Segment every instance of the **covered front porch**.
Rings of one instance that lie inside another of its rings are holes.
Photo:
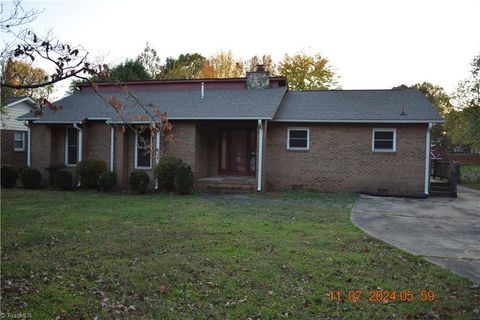
[[[198,189],[233,191],[261,191],[263,183],[261,178],[262,172],[264,149],[264,121],[252,120],[236,121],[204,121],[196,123],[195,156],[195,173]]]

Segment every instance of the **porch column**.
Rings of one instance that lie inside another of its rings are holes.
[[[262,176],[263,172],[262,172],[263,146],[263,126],[261,118],[260,120],[259,118],[257,127],[258,135],[258,163],[257,168],[258,166],[257,173],[257,191],[262,191]]]
[[[155,155],[155,162],[157,166],[158,166],[160,158],[160,130],[158,129],[156,133],[156,139],[155,137],[156,142]],[[155,189],[158,189],[159,187],[159,183],[158,179],[155,179]]]
[[[28,123],[26,124],[28,128],[27,135],[27,167],[31,167],[31,159],[32,161],[31,154],[32,154],[31,149],[31,128],[30,123],[26,122]]]
[[[81,127],[79,127],[77,123],[73,123],[73,127],[78,130],[78,162],[82,161],[83,149],[83,131]],[[80,176],[77,184],[77,188],[81,186],[81,178]]]
[[[110,171],[113,172],[114,172],[114,157],[115,141],[115,137],[114,139],[115,133],[115,129],[113,125],[111,127],[111,139],[110,144],[111,142],[110,151]]]
[[[430,144],[431,144],[430,140],[430,136],[432,127],[432,123],[429,123],[426,132],[426,143],[425,148],[426,146],[425,159],[425,175],[424,190],[425,196],[429,194],[430,174]]]

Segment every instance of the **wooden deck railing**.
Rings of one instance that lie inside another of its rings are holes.
[[[432,177],[437,178],[447,179],[450,183],[452,192],[457,192],[457,185],[459,176],[459,172],[460,168],[459,164],[453,161],[445,160],[432,160]]]

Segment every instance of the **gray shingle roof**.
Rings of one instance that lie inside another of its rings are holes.
[[[285,88],[276,88],[261,90],[237,90],[233,89],[223,90],[207,90],[202,100],[199,90],[151,91],[138,91],[133,94],[147,105],[152,103],[152,112],[158,108],[162,112],[166,112],[171,120],[178,119],[272,119],[285,92]],[[86,119],[99,118],[107,118],[117,122],[121,120],[112,107],[94,93],[84,93],[80,92],[55,102],[56,106],[61,106],[61,110],[55,111],[45,108],[43,113],[37,120],[48,122],[78,122]],[[133,122],[146,113],[130,98],[125,99],[125,94],[119,93],[103,93],[104,97],[109,98],[114,96],[122,100],[122,114],[125,118]],[[31,114],[20,116],[19,120],[35,117]]]
[[[19,96],[17,97],[8,97],[3,100],[2,104],[5,106],[9,105],[13,103],[18,102],[27,98],[31,98],[30,99],[32,98],[28,96]],[[30,102],[34,100],[28,100]]]
[[[285,96],[273,120],[282,121],[354,122],[425,122],[438,122],[443,120],[428,99],[418,90],[406,89],[408,90],[336,90],[314,91],[288,91]],[[405,115],[401,115],[403,108]]]
[[[204,99],[200,98],[200,90],[150,91],[139,91],[134,93],[144,104],[152,104],[152,112],[158,107],[162,112],[166,112],[171,120],[182,119],[270,119],[277,121],[335,122],[439,122],[443,120],[433,106],[419,90],[336,90],[314,91],[289,91],[285,92],[285,88],[259,90],[240,90],[236,89],[220,90],[207,90]],[[81,92],[54,102],[63,109],[53,112],[47,108],[39,118],[31,114],[22,115],[18,120],[35,119],[42,122],[78,122],[88,119],[107,119],[111,121],[122,121],[111,106],[94,93]],[[122,113],[125,119],[133,122],[146,113],[130,99],[125,99],[125,94],[117,93],[104,93],[105,98],[115,96],[122,101]]]

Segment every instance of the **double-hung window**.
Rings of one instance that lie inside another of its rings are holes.
[[[290,150],[309,150],[310,144],[309,140],[310,136],[310,130],[307,128],[290,128],[288,129],[287,140],[287,149]]]
[[[372,151],[377,152],[396,152],[396,129],[380,128],[382,129],[373,129],[372,140]]]
[[[15,131],[14,134],[14,151],[21,152],[21,151],[25,151],[26,139],[25,140],[26,135],[24,131]]]
[[[67,127],[66,131],[65,148],[65,164],[68,166],[75,166],[77,165],[78,157],[78,131],[76,128],[72,127]]]
[[[152,133],[150,129],[146,128],[147,129],[138,129],[137,132],[138,134],[135,135],[135,169],[151,169],[152,159]]]

